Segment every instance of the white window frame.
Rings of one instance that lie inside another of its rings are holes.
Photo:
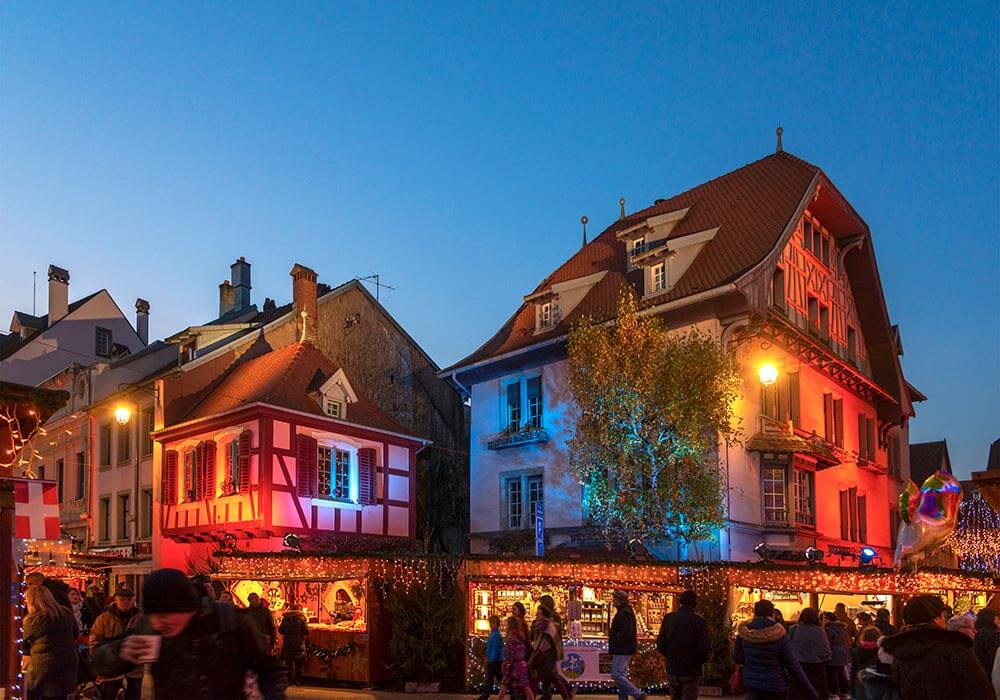
[[[511,377],[501,380],[499,385],[500,415],[500,432],[517,433],[530,424],[533,427],[540,428],[544,426],[545,408],[545,396],[544,383],[540,372],[515,377]],[[536,417],[529,402],[527,389],[529,380],[538,379],[540,383],[540,394],[538,403],[534,407],[538,409]],[[518,385],[517,395],[519,399],[516,426],[511,419],[511,405],[508,399],[509,386]]]
[[[646,246],[645,236],[641,236],[633,240],[632,245],[632,251],[631,253],[632,257],[639,255],[645,252]]]
[[[502,506],[501,525],[504,530],[517,530],[532,529],[534,525],[534,503],[539,502],[544,503],[545,497],[544,474],[538,470],[529,471],[507,472],[501,474],[501,492]],[[512,499],[511,494],[513,487],[517,488],[517,500]],[[532,498],[532,492],[540,494],[540,498]],[[531,488],[537,484],[537,489]]]
[[[340,436],[332,437],[330,433],[314,432],[311,436],[317,440],[317,487],[320,465],[320,455],[319,450],[324,448],[332,450],[331,458],[336,451],[346,452],[349,456],[349,472],[350,476],[349,497],[345,499],[324,495],[316,495],[312,497],[312,504],[319,506],[335,507],[361,510],[359,486],[360,482],[358,451],[362,446],[370,446],[370,443],[345,439]],[[334,462],[331,462],[330,484],[333,491],[335,475],[333,471]]]
[[[330,398],[324,398],[324,413],[329,416],[338,419],[343,418],[343,402]]]
[[[765,525],[782,524],[788,524],[789,518],[788,477],[788,467],[780,464],[765,464],[762,471],[761,480],[761,500],[763,505]],[[781,491],[767,488],[774,484],[774,480],[767,473],[772,471],[781,473]],[[768,512],[783,512],[783,517],[779,519],[769,517]],[[778,505],[779,499],[781,506]]]
[[[652,266],[651,271],[653,292],[665,291],[667,287],[667,278],[666,261],[664,261]]]
[[[547,301],[539,305],[539,328],[547,328],[553,325],[553,308],[552,301]]]

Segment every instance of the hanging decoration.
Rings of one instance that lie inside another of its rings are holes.
[[[5,404],[0,407],[0,421],[5,429],[0,431],[4,442],[0,446],[0,468],[22,468],[24,475],[33,479],[36,475],[32,467],[33,460],[42,456],[34,446],[34,441],[38,438],[47,436],[47,431],[42,425],[39,412],[35,407],[19,413],[17,404]]]
[[[983,498],[979,492],[975,492],[971,499],[962,502],[959,511],[957,527],[947,541],[949,548],[961,559],[960,566],[965,570],[1000,575],[1000,514]]]
[[[962,488],[954,476],[939,470],[926,479],[919,489],[912,480],[907,484],[899,498],[899,510],[901,518],[894,560],[894,565],[898,568],[908,564],[915,567],[945,542],[955,529],[958,518],[958,512],[962,497]]]

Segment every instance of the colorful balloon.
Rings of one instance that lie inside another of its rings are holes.
[[[919,490],[912,480],[907,484],[899,498],[899,508],[902,521],[899,528],[894,561],[897,568],[907,563],[915,565],[928,556],[946,540],[956,527],[959,507],[962,497],[962,487],[953,475],[938,471],[925,480]]]

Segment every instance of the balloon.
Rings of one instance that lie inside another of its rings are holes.
[[[914,564],[927,557],[949,537],[956,527],[959,507],[962,497],[962,487],[953,475],[937,471],[926,479],[919,490],[911,480],[900,495],[899,507],[902,518],[898,533],[894,562],[898,568],[905,563]]]

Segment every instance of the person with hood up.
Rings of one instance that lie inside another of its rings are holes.
[[[836,613],[823,613],[824,627],[830,643],[831,653],[831,659],[826,662],[827,687],[831,697],[837,696],[842,700],[850,700],[850,686],[847,676],[846,669],[852,644],[850,634],[846,624],[839,620]]]
[[[112,603],[94,622],[89,634],[89,647],[92,652],[100,645],[123,634],[127,630],[135,628],[139,618],[139,612],[135,606],[134,592],[127,588],[121,588],[115,592]],[[97,682],[102,697],[106,700],[115,700],[124,686],[124,700],[140,700],[143,670],[139,668],[131,672],[127,677],[99,677]]]
[[[145,615],[135,627],[123,636],[98,647],[93,654],[93,666],[103,676],[125,675],[146,661],[151,666],[154,700],[243,700],[247,671],[253,671],[264,700],[284,700],[287,683],[287,672],[277,658],[269,654],[262,636],[249,616],[239,614],[228,604],[202,601],[199,592],[181,571],[174,569],[160,569],[148,575],[143,583],[142,596]],[[159,635],[158,645],[148,635]]]
[[[732,657],[734,662],[742,665],[742,682],[748,693],[747,700],[784,700],[788,695],[791,676],[806,693],[809,700],[817,700],[817,695],[795,656],[784,627],[774,619],[774,604],[767,600],[759,600],[754,605],[754,618],[739,625]]]
[[[896,696],[890,677],[891,665],[882,662],[879,657],[879,640],[882,636],[880,630],[872,624],[860,630],[857,642],[850,652],[850,664],[852,672],[851,685],[853,696],[857,700],[882,700]]]
[[[280,657],[288,666],[291,685],[297,685],[301,683],[303,667],[306,655],[306,639],[309,635],[309,630],[306,618],[297,604],[293,604],[283,615],[278,630],[282,637]]]
[[[818,612],[813,608],[806,607],[800,614],[797,623],[790,628],[788,638],[795,656],[817,695],[826,700],[827,693],[826,663],[832,658],[829,637],[821,625]],[[794,684],[790,697],[798,699],[810,697],[808,691]]]
[[[974,650],[977,658],[988,675],[992,672],[993,663],[1000,645],[1000,619],[996,610],[987,607],[979,611],[975,621],[975,629]]]
[[[903,610],[903,621],[907,626],[902,632],[881,641],[882,650],[892,656],[892,677],[903,700],[980,700],[991,697],[992,691],[989,679],[974,654],[972,640],[963,633],[946,630],[945,604],[938,596],[923,594],[910,598]]]

